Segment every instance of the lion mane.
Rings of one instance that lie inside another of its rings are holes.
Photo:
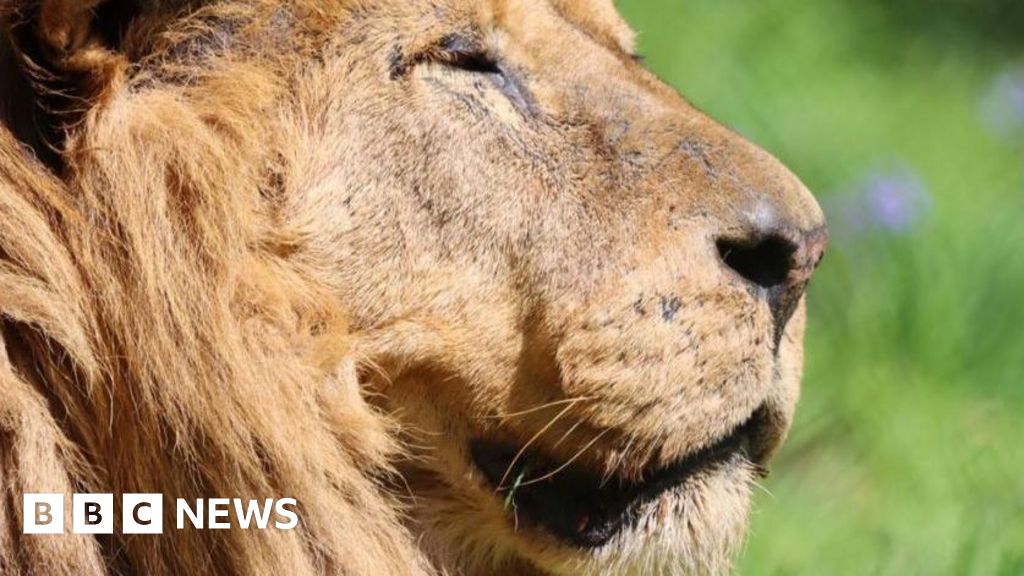
[[[76,98],[99,103],[124,86],[125,59],[75,36],[76,21],[98,2],[0,2],[5,35],[0,59],[4,82],[0,111],[0,391],[0,573],[54,575],[126,573],[179,574],[425,573],[425,565],[400,522],[400,506],[381,485],[394,477],[388,463],[397,449],[386,419],[362,401],[343,315],[303,269],[287,257],[296,238],[283,229],[273,209],[279,184],[273,173],[250,168],[285,162],[285,139],[267,133],[260,116],[282,86],[272,66],[233,71],[231,84],[207,78],[208,89],[173,96],[158,92],[104,112],[114,118],[97,131],[93,117],[67,105]],[[91,493],[160,492],[168,499],[211,497],[295,497],[301,522],[296,530],[168,530],[160,537],[88,536],[34,537],[20,534],[23,492]],[[69,127],[66,148],[55,152],[44,138],[19,130],[19,121],[49,113]],[[56,57],[28,50],[23,39],[33,33],[59,48]],[[252,11],[270,8],[252,2]]]

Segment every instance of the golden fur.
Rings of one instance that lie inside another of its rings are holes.
[[[799,182],[773,159],[698,113],[631,59],[631,33],[606,0],[239,0],[207,1],[0,0],[2,22],[0,120],[0,574],[649,574],[723,572],[743,534],[753,464],[695,477],[675,500],[664,499],[634,527],[597,550],[577,551],[509,518],[470,462],[467,443],[479,436],[542,448],[554,457],[630,478],[706,446],[759,408],[766,412],[763,453],[774,451],[788,426],[798,389],[804,312],[797,310],[774,349],[769,308],[723,271],[707,235],[736,233],[743,214],[769,210],[804,230],[822,227],[821,212]],[[161,492],[167,497],[296,497],[302,525],[296,530],[168,530],[160,537],[29,536],[20,534],[22,492]],[[494,87],[445,64],[437,42],[454,33],[466,35],[511,63],[524,91]]]

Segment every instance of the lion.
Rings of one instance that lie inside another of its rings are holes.
[[[804,292],[828,242],[824,215],[805,186],[773,157],[698,111],[641,65],[630,30],[609,0],[4,0],[0,6],[0,423],[0,574],[155,574],[564,575],[725,573],[745,534],[751,489],[786,436],[798,398],[805,316]],[[162,535],[22,535],[21,495],[29,492],[160,493],[166,498],[296,498],[300,523],[295,530],[166,530]]]

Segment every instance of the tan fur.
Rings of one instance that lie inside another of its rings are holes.
[[[773,159],[707,119],[630,59],[631,33],[606,0],[419,0],[140,2],[115,39],[96,26],[101,2],[1,0],[0,71],[10,76],[0,101],[0,352],[0,574],[492,574],[664,574],[723,572],[743,535],[752,468],[694,477],[676,498],[649,508],[640,524],[598,551],[573,551],[536,529],[518,529],[468,460],[467,441],[483,436],[542,447],[553,455],[626,476],[682,457],[719,437],[761,405],[770,407],[775,428],[765,450],[774,450],[788,426],[798,390],[803,311],[790,320],[776,356],[768,309],[722,269],[709,237],[739,231],[750,212],[775,211],[804,229],[821,225],[821,212],[799,182]],[[162,492],[167,497],[297,497],[301,527],[296,530],[168,530],[160,537],[29,536],[20,534],[20,494],[24,492]],[[431,47],[451,33],[467,34],[509,63],[530,93],[527,109],[474,76],[431,62]]]

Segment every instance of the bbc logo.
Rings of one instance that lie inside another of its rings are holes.
[[[23,534],[62,534],[65,530],[65,518],[64,511],[65,495],[57,493],[25,493],[23,499]],[[76,494],[72,494],[72,532],[82,534],[112,534],[114,530],[114,494]],[[163,530],[163,498],[161,494],[125,493],[122,497],[121,532],[125,534],[160,534]]]
[[[266,529],[293,530],[299,523],[296,498],[243,499],[239,498],[198,498],[192,500],[177,498],[172,505],[176,529],[229,529],[235,526],[241,529]],[[162,534],[164,526],[164,499],[161,494],[127,493],[122,495],[120,506],[121,520],[120,529],[123,534]],[[25,493],[23,497],[23,534],[60,534],[65,532],[65,495],[56,493]],[[114,532],[115,507],[113,494],[76,494],[71,497],[71,528],[74,533],[87,534],[110,534]]]

